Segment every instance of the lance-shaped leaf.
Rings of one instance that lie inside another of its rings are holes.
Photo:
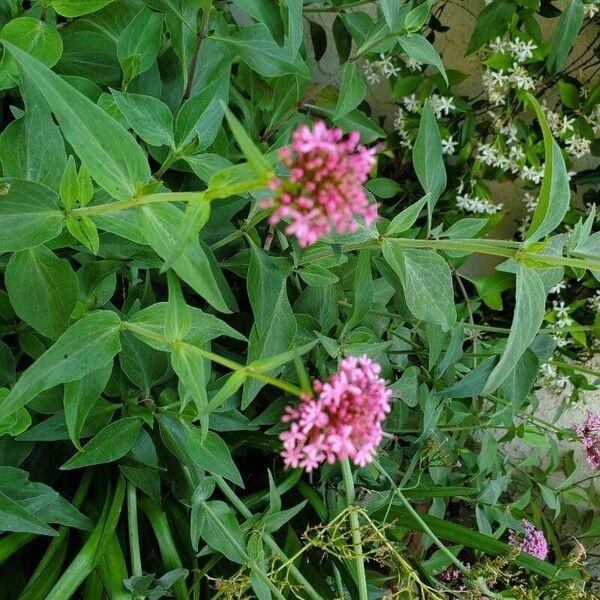
[[[448,330],[456,322],[457,316],[454,301],[454,296],[450,269],[446,261],[434,251],[418,249],[404,249],[393,239],[385,239],[383,243],[383,254],[386,261],[392,268],[400,279],[408,307],[415,317],[422,320],[440,325],[444,330]]]
[[[91,175],[100,186],[117,199],[124,199],[133,196],[139,186],[145,184],[150,178],[150,169],[144,153],[131,134],[97,105],[40,62],[22,50],[11,44],[3,42],[21,68],[24,74],[39,90],[52,110],[66,139],[87,167]]]
[[[538,102],[531,94],[527,94],[527,100],[535,111],[543,133],[545,156],[544,174],[536,208],[529,228],[525,236],[524,248],[550,234],[561,222],[569,207],[570,197],[569,182],[565,163],[558,145],[553,137],[546,118]]]
[[[41,392],[62,383],[78,380],[110,362],[120,349],[119,335],[121,322],[117,314],[109,311],[99,311],[83,318],[70,327],[63,335],[23,373],[9,394],[0,404],[0,419],[14,412],[29,402]]]
[[[543,281],[536,271],[519,263],[516,272],[516,302],[513,320],[505,349],[498,363],[492,371],[482,392],[483,395],[490,394],[502,384],[507,378],[537,334],[544,319],[546,295]]]
[[[20,179],[7,178],[0,180],[0,252],[6,252],[17,251],[38,246],[58,236],[63,229],[64,213],[59,207],[59,198],[57,194],[42,184]]]
[[[434,207],[446,187],[447,179],[442,150],[441,138],[436,118],[429,102],[425,102],[418,131],[413,150],[413,158],[414,166],[418,179],[427,195],[428,223],[430,229]]]

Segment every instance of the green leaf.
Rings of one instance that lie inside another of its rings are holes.
[[[11,44],[39,60],[48,67],[54,66],[59,60],[63,51],[63,44],[61,36],[55,28],[49,26],[46,22],[30,17],[19,17],[8,22],[2,29],[0,33],[0,40]],[[4,64],[8,58],[6,54],[1,63]]]
[[[491,356],[485,359],[478,364],[475,368],[470,371],[458,382],[440,391],[436,394],[440,397],[459,398],[468,398],[474,396],[480,395],[496,363],[496,357]]]
[[[199,232],[207,223],[210,217],[211,209],[211,203],[205,199],[203,194],[199,194],[198,198],[187,203],[181,227],[177,237],[176,243],[172,248],[169,255],[165,258],[165,262],[161,268],[161,273],[171,268],[172,266],[184,252],[187,246],[197,240]]]
[[[354,62],[347,62],[344,66],[342,74],[342,81],[340,89],[333,119],[338,120],[355,108],[363,101],[366,95],[366,86],[361,72]]]
[[[584,15],[583,0],[570,0],[567,6],[561,13],[557,27],[552,37],[547,60],[547,67],[550,74],[554,74],[562,70],[565,65],[568,56],[579,34],[583,21]]]
[[[371,270],[371,254],[369,250],[362,250],[359,255],[354,275],[353,311],[350,317],[344,326],[342,336],[362,321],[363,318],[368,314],[373,302],[374,285]]]
[[[580,104],[579,93],[579,89],[574,85],[565,81],[561,80],[558,85],[559,85],[559,92],[562,103],[569,108],[574,109],[578,109]]]
[[[228,108],[225,108],[225,115],[227,122],[241,150],[252,169],[256,177],[261,179],[267,177],[272,171],[272,167],[261,151],[252,140],[239,121]]]
[[[423,109],[418,131],[413,150],[413,158],[414,168],[419,181],[427,195],[428,223],[430,228],[434,208],[446,186],[447,179],[442,150],[441,138],[435,115],[429,102],[426,102]]]
[[[398,276],[402,284],[408,308],[416,318],[440,325],[445,332],[456,322],[457,317],[454,302],[454,294],[450,269],[445,260],[433,251],[417,249],[403,249],[394,239],[385,239],[383,243],[383,254],[385,259]]]
[[[206,387],[210,375],[211,363],[197,353],[193,351],[193,346],[185,344],[177,344],[171,354],[171,364],[186,392],[190,394],[194,402],[202,428],[203,434],[206,435],[208,428],[207,410],[208,400]]]
[[[160,49],[162,29],[164,18],[162,14],[150,10],[143,6],[142,8],[122,32],[117,43],[117,55],[123,69],[126,83],[130,81],[136,76],[145,72],[155,64]],[[132,62],[136,66],[129,70],[129,69]]]
[[[189,285],[201,296],[215,308],[229,314],[236,305],[233,296],[216,260],[207,246],[197,239],[189,243],[180,257],[173,263],[172,267],[180,278]],[[163,202],[143,206],[137,212],[139,225],[148,243],[161,258],[166,259],[171,256],[173,247],[176,247],[184,213],[171,203]]]
[[[168,359],[165,353],[149,347],[148,345],[128,332],[125,332],[122,336],[122,350],[119,354],[119,360],[121,368],[130,381],[138,387],[148,396],[150,395],[152,386],[160,379],[164,376],[168,368]]]
[[[140,94],[127,93],[111,90],[117,106],[127,121],[129,125],[138,136],[152,146],[167,146],[174,147],[173,126],[173,116],[169,107],[160,100],[151,96]]]
[[[137,440],[143,421],[138,417],[125,417],[108,425],[95,436],[74,456],[61,466],[61,470],[68,470],[113,462],[121,458],[131,450]]]
[[[305,63],[297,56],[293,61],[289,58],[287,50],[277,45],[264,25],[258,23],[253,25],[241,28],[228,37],[220,37],[216,36],[212,38],[227,45],[235,50],[243,61],[253,70],[264,77],[278,77],[285,74],[295,74],[308,78],[308,69]]]
[[[87,418],[92,408],[97,401],[107,385],[113,367],[112,363],[108,363],[107,365],[90,373],[85,377],[79,380],[65,383],[63,396],[64,416],[70,439],[77,449],[81,450],[79,439]]]
[[[122,199],[131,197],[135,194],[137,187],[147,182],[150,178],[150,170],[146,157],[132,136],[99,107],[38,61],[13,45],[4,43],[22,69],[44,97],[58,121],[64,136],[87,167],[91,175],[99,185],[115,198]]]
[[[243,533],[231,508],[222,501],[214,500],[215,501],[202,502],[200,510],[203,516],[200,524],[199,535],[208,545],[234,563],[245,564],[249,561],[245,548],[245,543]]]
[[[191,318],[191,328],[183,340],[199,347],[220,336],[225,336],[244,341],[245,337],[216,316],[205,312],[195,307],[189,307]],[[143,326],[143,329],[149,333],[149,338],[135,332],[137,336],[153,348],[169,353],[172,347],[172,342],[165,342],[156,340],[154,335],[164,336],[164,328],[166,319],[167,303],[162,302],[154,304],[136,313],[129,319],[130,323]]]
[[[392,179],[380,177],[371,179],[364,185],[372,194],[378,198],[387,199],[395,197],[402,189],[398,183]]]
[[[248,363],[266,359],[272,356],[276,356],[289,350],[293,345],[297,329],[296,320],[288,299],[285,283],[279,289],[279,293],[275,296],[276,300],[273,310],[262,334],[259,331],[256,324],[252,328],[249,338],[248,351]],[[242,400],[242,409],[247,408],[265,384],[261,381],[254,379],[247,379],[244,385]],[[282,369],[278,367],[270,375],[276,375]]]
[[[80,217],[76,217],[68,216],[65,221],[67,229],[75,238],[77,240],[83,244],[94,254],[98,254],[100,241],[96,225],[90,217],[85,215]]]
[[[98,311],[83,318],[70,327],[46,352],[24,371],[8,396],[0,404],[0,420],[28,403],[41,392],[62,383],[78,380],[110,362],[120,349],[119,333],[121,328],[121,322],[117,314],[109,311]]]
[[[2,492],[0,492],[0,531],[25,532],[37,535],[47,535],[54,536],[58,533],[29,511],[13,500]]]
[[[411,32],[415,32],[421,29],[428,20],[431,8],[436,0],[427,0],[409,11],[404,20],[404,28]]]
[[[50,0],[49,5],[59,14],[66,17],[76,17],[97,11],[112,2],[114,0]]]
[[[302,280],[310,286],[318,287],[331,285],[337,283],[340,279],[328,269],[322,266],[315,264],[309,264],[298,270],[298,274]]]
[[[0,160],[4,176],[23,179],[43,184],[57,191],[66,163],[66,155],[63,138],[59,128],[54,122],[50,110],[38,91],[28,80],[23,79],[20,86],[26,109],[24,116],[8,124],[0,135]]]
[[[233,0],[235,4],[241,8],[245,13],[266,26],[273,39],[281,46],[284,40],[284,31],[283,24],[277,0]]]
[[[171,271],[167,271],[168,289],[168,301],[166,313],[164,330],[165,336],[171,340],[175,340],[182,339],[189,331],[191,327],[191,318],[190,311],[183,296],[178,277]]]
[[[215,475],[221,476],[239,486],[243,487],[241,476],[232,458],[227,444],[215,433],[210,430],[205,437],[198,428],[165,414],[158,414],[157,418],[161,438],[165,445],[175,456],[181,460],[193,471],[200,469]]]
[[[467,55],[472,53],[478,49],[484,44],[497,36],[501,36],[506,32],[507,26],[511,19],[517,7],[516,3],[505,1],[507,0],[495,0],[488,5],[478,14],[472,34],[465,53]]]
[[[60,187],[60,196],[62,205],[68,210],[73,209],[79,197],[79,183],[75,161],[72,155],[70,155],[61,180]]]
[[[394,236],[411,228],[419,216],[421,211],[425,205],[429,201],[430,195],[428,194],[399,213],[393,218],[388,227],[385,234],[387,236]]]
[[[426,38],[419,34],[413,34],[408,37],[398,37],[398,42],[407,55],[421,63],[435,66],[442,75],[447,85],[448,81],[446,72],[440,57],[437,51]]]
[[[55,340],[67,329],[69,318],[77,302],[79,288],[77,276],[67,260],[58,258],[52,251],[43,246],[14,253],[11,257],[6,268],[5,281],[11,303],[18,317],[47,337]]]
[[[13,178],[0,179],[0,252],[7,252],[23,250],[40,245],[58,236],[63,229],[64,215],[59,206],[59,198],[57,194],[42,184]]]
[[[395,0],[380,0],[379,3],[386,23],[391,31],[395,31],[399,29],[401,24],[399,20],[401,3]]]
[[[516,305],[510,332],[507,340],[506,347],[498,363],[491,373],[489,378],[482,392],[485,395],[491,393],[501,385],[509,375],[537,334],[544,319],[546,295],[543,282],[537,272],[519,263],[516,272]]]
[[[570,198],[569,182],[565,163],[560,148],[554,139],[545,116],[538,102],[530,93],[526,97],[529,104],[534,108],[543,133],[545,157],[544,174],[536,208],[529,227],[525,235],[525,240],[523,247],[528,247],[533,243],[543,238],[561,224],[564,216],[569,208]]]
[[[175,137],[177,148],[184,149],[186,145],[192,143],[195,138],[199,139],[198,150],[203,150],[213,143],[220,130],[224,113],[224,104],[228,103],[231,75],[231,61],[230,52],[219,43],[209,39],[204,42],[202,49],[203,62],[192,88],[192,96],[185,101],[177,114],[175,126]]]

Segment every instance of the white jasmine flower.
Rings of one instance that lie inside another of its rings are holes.
[[[457,142],[453,140],[453,136],[450,136],[449,138],[441,140],[442,149],[442,153],[446,155],[453,155],[457,146]]]
[[[553,301],[553,310],[556,314],[556,315],[559,319],[564,318],[568,318],[568,309],[566,306],[564,301],[556,302],[558,301]]]
[[[479,144],[478,148],[478,152],[476,158],[485,164],[492,166],[497,161],[499,154],[498,150],[490,144]]]
[[[523,200],[525,204],[525,208],[528,213],[533,213],[537,206],[538,201],[538,197],[533,195],[532,193],[526,192],[524,195]]]
[[[566,115],[563,115],[563,116],[560,127],[560,134],[564,134],[570,131],[573,131],[573,124],[575,119],[574,118],[570,118]]]
[[[511,83],[515,85],[518,89],[529,90],[534,89],[535,85],[534,81],[529,75],[526,69],[522,66],[516,63],[509,70],[509,79]]]
[[[402,102],[406,110],[413,113],[418,111],[421,107],[421,105],[415,94],[410,95],[412,96],[407,96],[402,98]]]
[[[600,4],[594,2],[590,2],[583,5],[584,11],[584,15],[589,19],[593,19],[600,10]]]
[[[588,298],[587,301],[590,307],[591,308],[596,311],[600,311],[600,290],[596,290],[595,295]]]
[[[493,41],[489,43],[489,48],[493,53],[497,53],[504,54],[510,46],[510,42],[498,36]]]
[[[451,110],[455,110],[456,108],[452,97],[439,96],[438,94],[433,94],[430,99],[431,106],[435,114],[438,119],[443,116],[447,116]]]
[[[556,325],[559,329],[562,329],[570,327],[573,325],[573,320],[568,317],[564,317],[566,318],[561,318],[557,320]]]
[[[423,69],[423,63],[422,63],[411,57],[406,57],[404,60],[407,67],[410,71],[415,72],[421,72]]]
[[[388,79],[393,76],[397,76],[400,72],[400,67],[394,65],[391,58],[382,53],[380,55],[380,69],[384,77]]]
[[[526,165],[522,167],[520,175],[521,178],[525,180],[531,181],[536,184],[540,183],[543,177],[544,171],[543,164],[540,168],[530,167]]]
[[[566,284],[564,281],[560,281],[560,282],[553,286],[549,289],[548,293],[552,295],[558,295],[560,294],[562,290],[566,289]]]
[[[567,151],[570,155],[575,157],[580,158],[586,155],[590,152],[590,146],[591,142],[586,138],[581,137],[577,133],[568,138],[565,142],[566,147]]]
[[[533,51],[538,47],[531,41],[524,42],[518,37],[513,41],[509,42],[509,52],[517,62],[523,62],[528,59],[533,57]]]
[[[556,369],[554,366],[547,363],[544,363],[540,365],[540,370],[543,376],[548,379],[555,378],[557,374]]]

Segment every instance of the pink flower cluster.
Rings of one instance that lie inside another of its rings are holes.
[[[529,554],[542,560],[545,560],[548,554],[548,544],[543,532],[537,530],[532,523],[525,519],[520,522],[525,531],[524,536],[517,535],[513,530],[509,535],[509,542],[511,546],[517,548],[521,551]]]
[[[587,461],[590,466],[596,469],[600,469],[600,417],[594,413],[588,412],[586,420],[583,426],[574,425],[574,427],[580,437],[587,456]]]
[[[326,383],[316,381],[312,384],[317,397],[305,396],[297,408],[287,407],[282,421],[291,424],[289,430],[281,433],[280,438],[284,446],[282,456],[286,467],[302,468],[309,472],[317,468],[324,462],[333,463],[348,457],[357,465],[363,466],[372,460],[383,435],[382,423],[390,408],[391,391],[386,386],[385,380],[380,377],[381,366],[365,356],[359,357],[349,357],[341,361],[338,372],[331,375]]]
[[[368,226],[377,220],[377,204],[370,204],[362,187],[375,161],[374,152],[359,144],[359,132],[354,132],[344,138],[341,130],[337,128],[328,129],[323,121],[317,121],[311,129],[305,124],[299,126],[292,135],[292,146],[279,149],[279,159],[289,170],[289,179],[274,178],[268,186],[275,193],[273,198],[262,202],[262,208],[277,207],[269,222],[274,225],[283,219],[289,219],[290,223],[285,232],[296,236],[301,247],[307,247],[332,231],[332,225],[340,233],[357,230],[355,216],[361,215]]]

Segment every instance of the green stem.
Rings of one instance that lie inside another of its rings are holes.
[[[423,529],[423,531],[429,535],[434,543],[449,559],[463,574],[467,575],[469,574],[469,570],[436,536],[414,508],[410,504],[401,491],[390,478],[388,474],[379,463],[375,459],[372,463],[378,471],[388,479],[392,485],[394,493],[413,517],[420,525]]]
[[[355,560],[359,600],[368,600],[369,596],[368,593],[361,536],[359,519],[356,511],[352,510],[355,503],[355,491],[351,467],[347,457],[340,462],[344,483],[347,507],[350,511],[349,516],[353,546],[354,546]]]
[[[124,322],[123,327],[140,336],[174,347],[178,346],[183,347],[187,350],[233,371],[242,371],[248,376],[257,379],[282,390],[297,397],[301,397],[304,393],[299,387],[284,381],[260,372],[254,369],[250,366],[243,365],[212,352],[192,345],[185,342],[171,340],[163,335],[147,329],[137,324],[128,322]]]
[[[141,577],[143,573],[142,568],[139,535],[137,507],[137,491],[135,485],[131,482],[127,480],[127,503],[128,529],[130,550],[132,573],[135,576]]]
[[[166,192],[168,193],[152,194],[104,204],[94,205],[76,208],[71,210],[69,214],[77,217],[111,213],[119,211],[143,206],[148,204],[166,202],[188,202],[197,200],[204,197],[204,192]]]
[[[292,576],[311,600],[322,600],[322,596],[317,592],[299,570],[288,558],[278,545],[272,534],[261,532],[261,536],[274,554],[284,563],[289,563],[289,571]],[[214,475],[215,482],[225,496],[242,516],[246,519],[252,518],[253,514],[224,479],[218,475]]]
[[[201,23],[196,36],[196,44],[192,60],[189,69],[187,82],[183,97],[183,101],[187,100],[191,95],[192,90],[201,47],[206,37],[208,29],[209,19],[212,8],[212,0],[208,0],[203,8]]]
[[[172,570],[180,568],[183,566],[176,546],[166,514],[161,507],[148,498],[141,498],[139,502],[139,506],[150,522],[158,544],[164,567],[167,570]],[[176,600],[187,600],[188,593],[184,579],[178,579],[174,585],[174,592]]]
[[[571,364],[556,360],[547,361],[552,365],[563,368],[570,369],[580,373],[589,375],[597,377],[600,377],[600,371],[599,371],[582,366],[575,364]]]

